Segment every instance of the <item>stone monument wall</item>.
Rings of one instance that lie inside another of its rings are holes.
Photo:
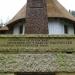
[[[0,75],[16,75],[17,72],[55,72],[56,75],[74,75],[75,73],[75,36],[60,36],[56,35],[58,36],[41,35],[26,35],[22,36],[18,35],[15,36],[11,35],[0,35]]]

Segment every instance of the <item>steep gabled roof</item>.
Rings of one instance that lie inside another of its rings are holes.
[[[75,21],[75,17],[72,16],[60,3],[56,0],[46,0],[47,2],[47,12],[48,18],[54,17],[61,18],[65,18],[70,20]],[[20,19],[26,18],[26,5],[24,5],[24,7],[11,19],[7,24],[7,25],[12,23]]]
[[[75,21],[75,17],[72,16],[60,3],[56,0],[47,0],[47,11],[48,17],[52,17],[65,18],[70,20]]]
[[[10,20],[7,24],[7,25],[20,19],[22,19],[26,17],[26,5],[24,5],[22,9]]]

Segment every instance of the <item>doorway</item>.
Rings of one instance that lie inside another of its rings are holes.
[[[20,72],[16,73],[16,75],[55,75],[55,73],[49,72]]]

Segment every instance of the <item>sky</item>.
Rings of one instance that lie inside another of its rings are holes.
[[[25,0],[0,0],[0,24],[1,22],[5,23],[14,17],[15,14],[25,5],[27,1]],[[69,10],[75,10],[75,0],[58,0],[67,10],[71,9]]]

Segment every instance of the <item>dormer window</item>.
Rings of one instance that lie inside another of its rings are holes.
[[[64,25],[64,33],[67,34],[68,34],[68,26],[66,25]]]
[[[15,25],[13,29],[13,34],[17,35],[20,34],[24,34],[25,32],[25,24],[21,23],[19,23]]]
[[[52,19],[48,21],[48,27],[49,35],[65,35],[63,34],[74,35],[75,33],[75,28],[72,23],[71,23],[68,21],[63,21],[62,19],[62,21],[58,19]]]
[[[19,29],[19,33],[22,34],[23,32],[23,25],[20,25]]]
[[[55,20],[49,20],[48,23],[48,27],[49,35],[59,35],[64,34],[64,25],[59,21],[61,20],[57,20],[53,19]]]
[[[73,26],[74,28],[74,35],[75,33],[75,26]]]

